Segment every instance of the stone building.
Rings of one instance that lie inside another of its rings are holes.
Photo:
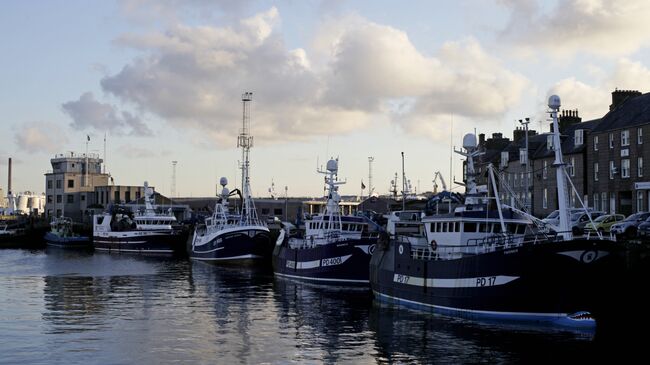
[[[650,148],[644,146],[650,143],[650,93],[642,94],[638,91],[626,90],[615,90],[612,94],[612,102],[609,112],[604,116],[587,141],[587,165],[591,170],[588,194],[593,206],[598,209],[613,213],[630,214],[634,212],[650,210],[650,170],[645,166],[650,159]]]

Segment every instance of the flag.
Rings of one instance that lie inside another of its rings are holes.
[[[87,135],[87,141],[90,141],[90,137],[91,136]]]
[[[361,180],[361,188],[363,191],[366,187],[363,182],[363,180]]]

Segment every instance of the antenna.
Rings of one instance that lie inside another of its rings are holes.
[[[106,171],[106,140],[107,134],[105,131],[104,140],[104,161],[103,172],[105,175]]]
[[[449,173],[450,173],[449,177],[450,181],[452,179],[453,171],[453,149],[454,151],[453,144],[453,125],[454,121],[453,116],[453,112],[451,115],[450,137],[450,145],[449,166],[450,168]]]
[[[255,224],[259,224],[257,220],[257,214],[251,197],[251,193],[249,171],[250,163],[249,159],[250,149],[253,145],[253,137],[250,133],[251,107],[252,97],[252,92],[245,92],[242,96],[242,107],[243,111],[242,122],[242,128],[238,137],[237,146],[242,148],[242,159],[241,163],[242,175],[241,185],[242,184],[243,205],[241,209],[241,217],[240,224],[244,225]]]
[[[372,165],[374,161],[374,157],[373,156],[369,156],[371,157],[368,157],[369,166],[368,185],[368,197],[370,198],[372,194],[373,190],[372,183]]]
[[[171,197],[176,197],[176,171],[177,161],[173,160],[175,161],[171,161],[172,163],[172,173],[171,192]]]

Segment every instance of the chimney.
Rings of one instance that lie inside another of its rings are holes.
[[[485,135],[484,133],[480,133],[479,136],[479,145],[484,145],[485,143]]]
[[[640,91],[636,90],[616,90],[612,94],[612,103],[609,108],[610,111],[613,110],[627,100],[642,95]]]
[[[558,119],[559,128],[561,133],[565,131],[569,127],[582,121],[581,117],[579,117],[579,113],[577,109],[573,110],[562,110]],[[550,132],[553,132],[553,125],[551,122],[550,127]]]
[[[9,158],[8,161],[8,195],[11,195],[12,191],[12,158]]]

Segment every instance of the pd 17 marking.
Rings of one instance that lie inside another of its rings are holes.
[[[496,276],[492,276],[488,277],[480,277],[476,278],[476,287],[492,286],[495,284],[496,280]]]

